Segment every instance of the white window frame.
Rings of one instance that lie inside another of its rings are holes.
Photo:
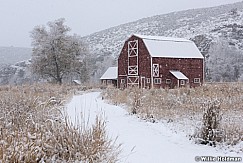
[[[125,79],[121,79],[121,84],[124,84],[125,83]]]
[[[128,55],[129,57],[133,57],[138,56],[138,40],[133,40],[135,41],[128,41]]]
[[[107,84],[112,84],[112,80],[107,80]]]
[[[149,83],[151,82],[150,78],[146,78],[146,82]]]
[[[200,83],[200,78],[194,78],[194,83]]]
[[[106,84],[106,80],[103,80],[102,84],[103,82],[104,86]]]
[[[137,65],[135,66],[128,66],[128,75],[138,75],[138,66]]]
[[[152,70],[153,74],[153,77],[159,77],[159,64],[153,64],[153,72]]]
[[[171,79],[166,79],[166,84],[171,84]]]
[[[180,80],[180,85],[185,85],[185,80]]]
[[[154,78],[154,84],[161,84],[161,78]]]

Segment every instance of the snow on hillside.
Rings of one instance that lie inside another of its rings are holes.
[[[122,148],[123,150],[120,157],[122,163],[146,163],[148,162],[159,163],[163,162],[170,163],[186,162],[187,163],[200,162],[200,156],[211,156],[211,158],[215,158],[219,156],[239,157],[242,162],[242,154],[238,154],[233,152],[225,151],[210,147],[209,146],[197,145],[190,141],[188,139],[182,132],[174,132],[163,123],[162,122],[156,123],[152,123],[143,121],[134,116],[129,115],[127,111],[123,108],[105,103],[99,96],[100,92],[93,92],[75,96],[73,98],[67,106],[67,112],[70,117],[72,122],[78,124],[77,118],[80,112],[84,113],[85,117],[91,124],[94,123],[96,115],[104,115],[107,125],[108,135],[115,139],[117,136],[117,143],[122,143]]]
[[[0,47],[0,85],[7,84],[22,84],[30,81],[31,75],[29,67],[31,58],[32,52],[31,48],[13,47]]]
[[[1,69],[1,65],[15,64],[16,63],[22,61],[27,60],[31,58],[31,53],[32,53],[30,48],[13,47],[0,47],[0,67]]]
[[[164,36],[181,37],[189,39],[196,40],[196,43],[201,52],[205,55],[207,55],[208,51],[211,41],[216,41],[218,37],[222,37],[227,40],[230,46],[234,46],[238,48],[243,49],[243,45],[242,41],[243,37],[243,2],[239,2],[237,3],[210,8],[194,9],[177,12],[145,18],[132,22],[124,24],[95,33],[82,38],[89,46],[90,51],[97,56],[98,61],[106,60],[105,57],[112,56],[117,59],[122,47],[125,40],[132,34],[137,33],[135,34],[151,35]]]
[[[16,63],[12,65],[2,67],[0,70],[0,85],[9,84],[13,85],[20,84],[29,83],[34,80],[32,79],[34,78],[31,73],[30,68],[31,63],[31,59],[23,61],[21,61]]]

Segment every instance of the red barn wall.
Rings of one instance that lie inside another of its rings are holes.
[[[173,78],[173,76],[170,72],[170,70],[177,70],[181,72],[186,76],[189,78],[189,83],[188,83],[191,87],[200,86],[200,83],[194,83],[194,78],[200,78],[200,82],[202,83],[204,79],[203,63],[203,59],[189,58],[159,58],[155,57],[157,58],[153,58],[153,64],[159,64],[159,72],[161,79],[161,84],[157,85],[154,85],[154,87],[166,87],[175,88],[173,87],[177,86],[177,80],[176,82]],[[166,85],[166,79],[171,79],[172,81],[172,83],[168,85],[167,83]]]
[[[118,88],[122,88],[126,87],[127,82],[128,66],[128,54],[127,41],[126,41],[122,49],[118,59],[118,85],[117,83]],[[126,82],[123,84],[121,84],[121,80],[123,79]]]
[[[140,82],[139,82],[141,87],[141,77],[145,77],[145,83],[147,88],[150,88],[150,83],[147,83],[147,78],[151,78],[150,72],[151,70],[150,64],[151,62],[150,55],[143,41],[139,38],[135,36],[132,36],[126,41],[121,51],[120,55],[118,59],[118,87],[120,88],[125,87],[123,86],[127,84],[122,85],[120,84],[121,80],[121,79],[125,79],[125,82],[127,82],[128,68],[128,42],[131,41],[138,40],[138,74]],[[136,59],[134,58],[130,58],[129,61],[132,64],[136,64]]]
[[[161,78],[161,84],[152,84],[156,88],[175,88],[177,85],[177,79],[168,71],[173,70],[177,70],[181,72],[190,79],[188,84],[192,87],[200,86],[204,80],[204,63],[203,65],[204,59],[199,59],[171,58],[153,57],[152,60],[153,64],[159,64],[159,78]],[[120,55],[118,59],[118,88],[126,87],[127,83],[128,67],[128,41],[138,40],[138,74],[140,82],[140,88],[141,86],[141,77],[145,77],[145,87],[150,89],[152,81],[151,77],[151,57],[149,53],[147,48],[144,43],[143,40],[135,36],[131,36],[125,43],[121,51]],[[194,83],[194,78],[200,78],[200,83]],[[136,64],[136,59],[131,59],[130,57],[129,61],[133,63],[131,64]],[[171,83],[166,85],[166,79],[171,79]],[[121,84],[121,79],[124,79],[125,83]],[[150,78],[150,83],[147,83],[147,78]]]

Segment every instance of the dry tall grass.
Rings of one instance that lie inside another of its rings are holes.
[[[191,129],[200,131],[203,126],[203,116],[206,110],[205,104],[206,105],[214,101],[219,101],[220,105],[220,109],[219,111],[222,116],[219,127],[224,130],[224,138],[222,143],[234,145],[243,141],[243,83],[228,83],[224,84],[207,84],[201,87],[193,88],[167,89],[139,89],[135,88],[122,90],[107,88],[103,94],[104,98],[109,100],[113,103],[118,104],[127,104],[131,113],[137,113],[140,118],[154,120],[165,120],[169,123],[173,122],[177,126],[181,126],[184,132],[191,134]]]
[[[93,126],[89,128],[86,126],[74,127],[63,114],[63,105],[66,99],[70,98],[73,92],[73,88],[68,86],[46,85],[32,85],[28,86],[24,86],[12,87],[8,86],[0,87],[0,162],[38,162],[42,161],[47,162],[73,162],[77,161],[90,162],[117,162],[120,147],[108,138],[105,128],[105,122],[99,117],[96,118],[96,122]]]

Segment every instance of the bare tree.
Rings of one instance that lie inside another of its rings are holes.
[[[70,35],[67,33],[71,30],[68,26],[64,25],[65,19],[61,18],[52,22],[48,22],[47,25],[48,29],[44,26],[39,26],[35,27],[31,33],[33,51],[32,58],[32,72],[46,79],[51,79],[55,81],[61,85],[65,76],[69,76],[71,74],[77,74],[81,76],[84,72],[84,68],[86,63],[84,62],[87,55],[87,50],[85,45],[81,41],[80,37],[76,35]]]

